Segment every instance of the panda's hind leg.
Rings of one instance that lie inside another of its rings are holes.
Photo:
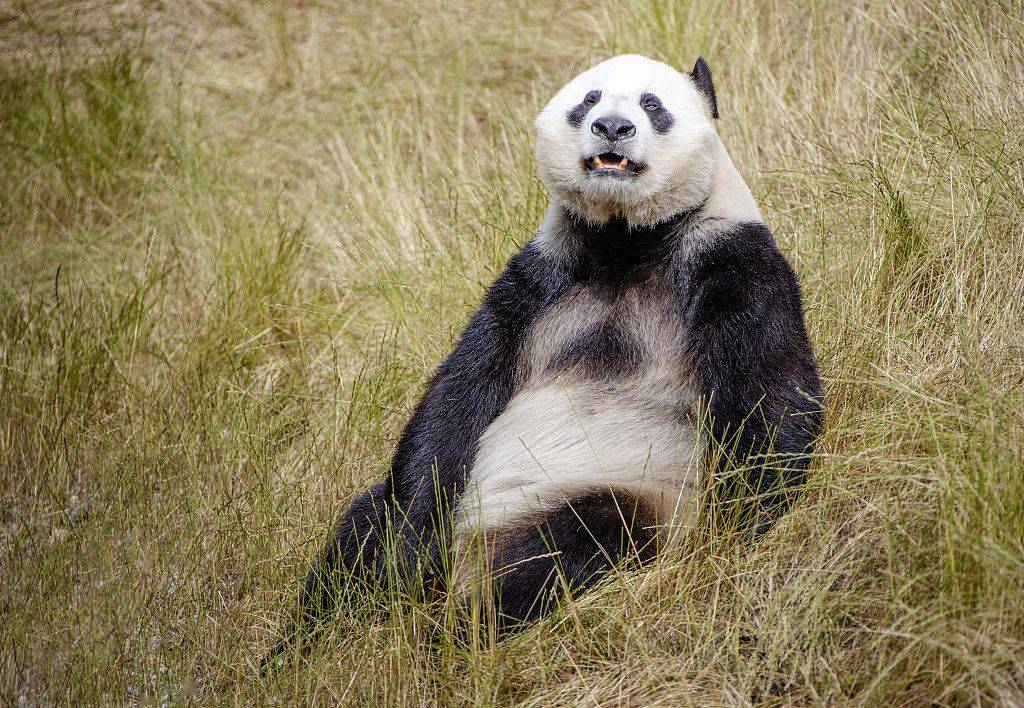
[[[540,521],[505,533],[495,540],[491,562],[490,592],[497,632],[504,634],[545,615],[567,594],[574,596],[591,587],[604,575],[622,563],[648,561],[656,552],[656,519],[644,503],[631,494],[607,490],[587,493],[546,514]]]

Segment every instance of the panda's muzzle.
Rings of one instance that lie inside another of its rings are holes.
[[[612,152],[606,152],[584,159],[584,166],[587,171],[592,173],[619,177],[634,176],[643,171],[645,165],[632,161],[623,155]]]

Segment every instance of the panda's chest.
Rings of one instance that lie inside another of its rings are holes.
[[[700,445],[692,425],[693,395],[684,353],[681,322],[668,291],[657,280],[612,292],[587,286],[573,288],[548,307],[527,334],[521,354],[518,392],[479,438],[474,463],[459,509],[456,527],[460,534],[518,524],[590,490],[614,488],[643,500],[660,519],[676,518],[699,476]]]
[[[528,388],[553,379],[602,382],[608,384],[627,379],[647,378],[658,369],[684,369],[682,328],[678,310],[662,278],[652,277],[640,283],[613,289],[590,285],[576,285],[545,310],[527,333],[520,361],[523,387]]]

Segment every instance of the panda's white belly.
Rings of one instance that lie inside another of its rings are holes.
[[[673,390],[651,390],[652,381],[623,380],[615,384],[555,379],[519,392],[479,438],[475,462],[457,510],[456,531],[460,535],[484,532],[535,521],[545,512],[590,491],[612,489],[632,493],[658,515],[659,523],[678,527],[692,524],[693,491],[698,487],[701,449],[689,418],[680,414],[680,390],[678,382]]]

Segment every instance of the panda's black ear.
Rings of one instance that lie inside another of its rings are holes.
[[[703,57],[699,57],[696,62],[690,74],[694,81],[698,90],[705,96],[709,104],[712,118],[718,119],[719,117],[715,92],[710,69]]]

